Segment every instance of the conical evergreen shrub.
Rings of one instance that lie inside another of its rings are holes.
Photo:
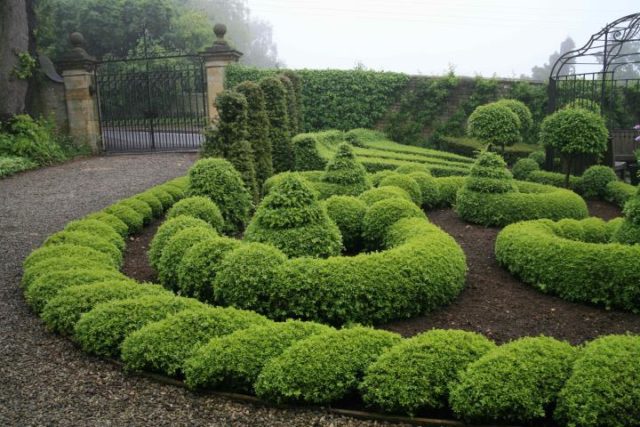
[[[288,112],[287,101],[287,93],[283,84],[279,78],[275,77],[266,77],[260,80],[259,85],[264,94],[266,105],[267,114],[269,119],[269,138],[272,149],[272,160],[274,172],[278,173],[293,169],[294,165],[294,153],[291,138]]]
[[[336,154],[326,166],[325,173],[322,179],[325,183],[335,184],[343,187],[343,191],[340,191],[341,194],[350,195],[357,195],[371,188],[371,185],[367,178],[366,170],[363,165],[358,162],[349,144],[344,143],[339,146]]]

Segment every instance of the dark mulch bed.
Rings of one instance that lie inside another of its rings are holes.
[[[577,344],[601,335],[628,332],[640,333],[640,316],[582,304],[571,303],[556,297],[544,294],[520,281],[498,265],[494,255],[494,243],[500,228],[487,228],[465,223],[450,208],[428,212],[429,219],[454,237],[466,253],[469,270],[466,288],[452,304],[428,315],[378,326],[409,336],[434,328],[454,328],[478,332],[500,343],[524,336],[548,335]],[[132,238],[128,241],[123,270],[127,275],[141,281],[155,281],[155,272],[148,264],[146,252],[160,222],[156,221],[145,229],[143,233]],[[608,203],[599,201],[588,201],[591,215],[608,220],[620,216],[620,209]]]

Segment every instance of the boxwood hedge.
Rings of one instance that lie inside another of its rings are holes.
[[[68,244],[89,247],[105,254],[112,258],[115,264],[119,266],[122,262],[122,253],[120,249],[106,239],[94,234],[83,231],[69,231],[65,230],[53,234],[47,238],[43,244],[44,247],[63,244]]]
[[[182,215],[166,221],[159,227],[150,244],[148,252],[149,263],[155,268],[158,269],[163,250],[172,237],[180,231],[188,228],[197,227],[211,228],[211,226],[206,222],[200,219],[189,216]]]
[[[367,205],[360,199],[350,196],[332,196],[324,202],[329,217],[334,221],[339,228],[345,250],[349,253],[356,253],[360,251],[362,247],[362,242],[363,220],[367,210]]]
[[[120,219],[116,215],[109,214],[103,211],[99,211],[88,215],[83,219],[91,220],[95,219],[104,223],[112,228],[119,234],[123,237],[126,237],[129,233],[129,229],[126,223]]]
[[[104,209],[104,212],[115,216],[127,225],[129,235],[130,234],[140,232],[144,224],[144,216],[129,206],[121,203],[117,203],[108,207]]]
[[[599,165],[594,165],[587,169],[582,176],[582,193],[584,197],[591,198],[597,197],[600,198],[605,198],[607,191],[607,185],[611,182],[619,181],[613,169],[607,166]]]
[[[422,193],[420,185],[411,176],[398,173],[391,173],[386,176],[380,181],[379,186],[393,186],[398,187],[404,190],[409,194],[411,198],[414,203],[420,205],[422,202]]]
[[[101,262],[94,259],[77,256],[54,256],[49,258],[45,258],[23,270],[23,274],[21,282],[22,287],[26,289],[38,278],[43,275],[53,272],[64,271],[75,268],[88,269],[96,269],[113,268],[115,271],[115,267],[108,266]]]
[[[401,219],[406,218],[421,218],[426,219],[424,212],[413,203],[399,198],[391,198],[382,200],[373,204],[367,211],[363,219],[363,223],[362,227],[363,231],[362,235],[370,247],[375,248],[385,247],[384,239],[389,227]]]
[[[168,211],[165,218],[170,219],[182,215],[190,216],[195,218],[199,218],[208,223],[218,232],[222,232],[224,225],[224,221],[222,215],[218,206],[207,197],[199,196],[191,196],[183,199],[174,204]]]
[[[113,245],[120,251],[124,251],[125,243],[124,238],[111,226],[103,222],[96,219],[85,219],[68,222],[64,229],[66,231],[80,231],[88,233],[106,240]]]
[[[411,202],[412,200],[410,195],[406,191],[399,187],[393,186],[381,186],[366,191],[359,195],[358,198],[363,201],[366,205],[370,206],[379,201],[386,199],[393,198],[397,198],[404,199]]]

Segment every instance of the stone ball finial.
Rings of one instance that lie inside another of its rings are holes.
[[[213,29],[214,33],[219,41],[222,41],[227,31],[227,29],[226,25],[221,23],[216,23],[218,24],[215,24]]]
[[[79,32],[74,32],[69,35],[69,40],[71,44],[74,48],[78,48],[83,46],[85,44],[85,40],[83,35]]]

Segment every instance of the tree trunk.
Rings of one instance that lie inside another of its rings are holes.
[[[570,177],[572,166],[572,156],[568,156],[566,162],[566,167],[565,184],[565,188],[570,189]]]
[[[29,52],[33,46],[30,34],[30,19],[29,0],[0,0],[0,95],[0,121],[14,115],[24,112],[27,92],[29,84],[28,80],[18,79],[13,72],[19,62],[17,54],[21,52]]]

